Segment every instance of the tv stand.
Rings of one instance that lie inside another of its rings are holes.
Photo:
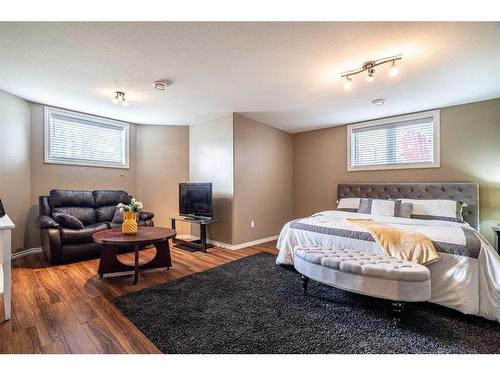
[[[171,218],[171,228],[175,230],[176,228],[176,221],[189,222],[187,223],[196,224],[200,226],[200,238],[195,240],[187,240],[179,239],[175,237],[172,240],[174,244],[181,244],[195,251],[199,251],[206,252],[208,247],[209,248],[213,247],[213,245],[207,244],[206,229],[207,225],[215,222],[219,222],[220,220],[209,219],[205,218],[179,217]]]

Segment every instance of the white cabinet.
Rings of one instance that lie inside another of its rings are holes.
[[[15,228],[14,224],[6,214],[4,217],[0,218],[0,292],[3,294],[5,317],[8,321],[11,317],[11,231]]]

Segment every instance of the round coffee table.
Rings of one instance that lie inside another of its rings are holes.
[[[124,235],[119,228],[98,232],[93,235],[93,240],[102,245],[98,273],[101,278],[105,274],[121,272],[134,271],[134,284],[137,284],[139,270],[158,268],[170,268],[172,265],[169,244],[169,239],[175,237],[176,231],[170,228],[152,227],[139,227],[138,232],[134,235]],[[135,260],[134,265],[124,264],[118,260],[118,250],[127,246],[134,246],[135,256]],[[154,245],[156,248],[156,254],[152,260],[143,264],[139,264],[139,252],[140,248],[149,245]]]

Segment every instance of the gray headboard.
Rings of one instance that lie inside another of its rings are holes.
[[[464,207],[462,212],[464,220],[474,228],[479,229],[479,188],[477,183],[369,183],[364,183],[360,184],[338,184],[338,199],[343,198],[355,197],[368,198],[391,199],[405,198],[412,199],[449,199],[461,202],[468,205]]]

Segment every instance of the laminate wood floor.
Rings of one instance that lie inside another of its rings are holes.
[[[210,248],[207,253],[196,252],[191,253],[171,247],[173,266],[170,270],[154,270],[141,272],[137,286],[132,284],[133,276],[128,275],[99,279],[96,273],[99,259],[64,265],[52,266],[45,261],[42,254],[32,255],[12,261],[12,319],[4,322],[3,309],[0,309],[0,353],[160,353],[158,349],[112,304],[111,300],[115,297],[182,277],[261,252],[266,252],[276,254],[275,241],[239,250],[228,250],[220,248]],[[155,250],[148,250],[141,251],[141,260],[145,261],[153,256]],[[126,262],[133,262],[132,254],[123,254],[121,259]]]

